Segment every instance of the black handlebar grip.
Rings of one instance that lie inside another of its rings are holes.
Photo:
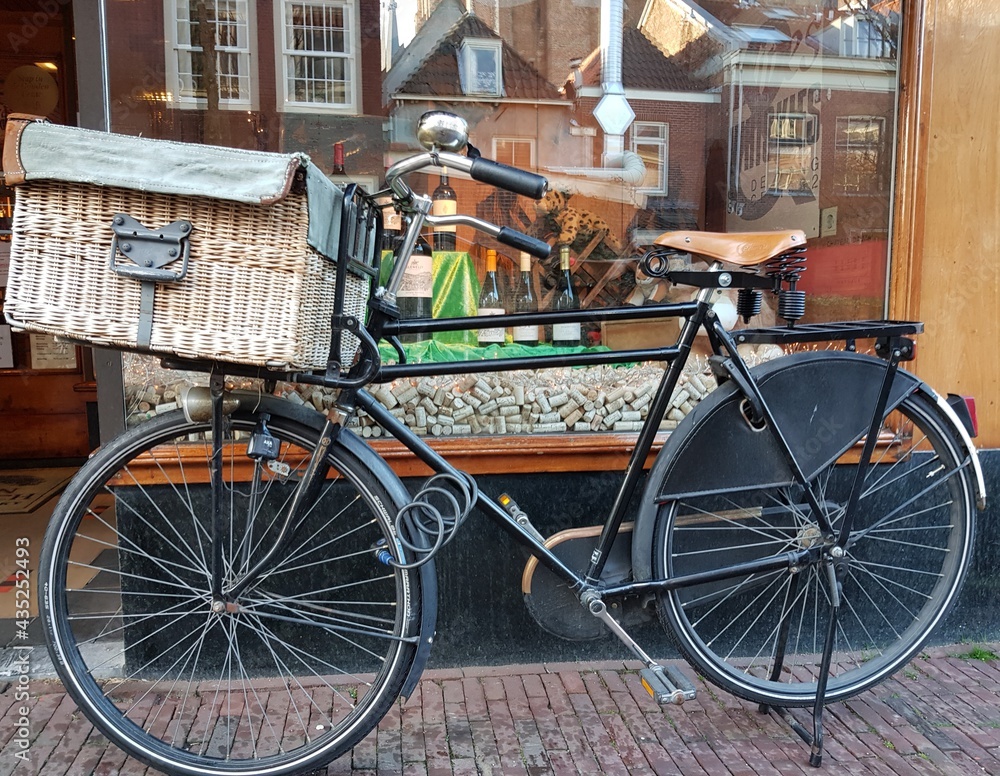
[[[477,157],[472,163],[470,174],[473,179],[499,187],[538,200],[544,196],[548,188],[548,183],[545,177],[481,157]]]
[[[551,248],[546,242],[529,236],[511,228],[507,227],[501,227],[496,239],[501,242],[517,249],[531,254],[541,259],[548,258]]]

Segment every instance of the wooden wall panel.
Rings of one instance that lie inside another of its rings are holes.
[[[982,447],[1000,447],[1000,415],[998,411],[1000,364],[993,351],[1000,338],[1000,81],[1000,8],[994,0],[927,0],[906,4],[911,15],[907,49],[910,59],[904,63],[904,108],[902,129],[893,295],[893,314],[924,319],[927,333],[920,338],[916,372],[936,389],[974,395],[978,403]]]

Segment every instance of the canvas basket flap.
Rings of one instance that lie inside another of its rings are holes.
[[[9,119],[4,151],[4,171],[9,183],[46,179],[102,186],[119,187],[170,195],[199,196],[262,205],[272,204],[289,194],[296,172],[305,170],[309,212],[308,242],[317,251],[332,259],[337,258],[343,193],[302,153],[282,154],[136,137],[65,126],[13,116]]]

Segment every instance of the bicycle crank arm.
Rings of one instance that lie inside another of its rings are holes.
[[[605,604],[594,591],[589,591],[580,598],[587,607],[589,612],[603,622],[635,656],[639,658],[647,666],[639,672],[643,686],[659,705],[681,704],[696,697],[696,691],[692,682],[675,667],[661,665],[655,662],[609,613]]]

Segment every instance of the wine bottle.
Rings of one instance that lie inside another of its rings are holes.
[[[344,147],[342,142],[336,142],[333,147],[333,166],[331,172],[332,175],[342,176],[346,174],[344,162]]]
[[[496,268],[497,259],[495,250],[488,248],[486,262],[486,274],[483,281],[478,303],[478,316],[492,316],[505,314],[505,309],[497,281]],[[503,327],[493,327],[478,329],[478,342],[481,347],[492,345],[503,345],[505,340]]]
[[[402,236],[402,215],[393,208],[391,196],[376,198],[376,203],[381,209],[383,224],[383,229],[381,247],[382,251],[391,251],[395,253]]]
[[[430,246],[424,238],[420,236],[407,263],[397,295],[397,303],[403,319],[432,318],[433,280],[433,260]],[[400,341],[412,343],[428,339],[429,335],[425,333],[401,334]]]
[[[442,173],[438,185],[432,193],[431,214],[435,216],[455,215],[457,211],[457,197],[455,191],[451,187],[448,179],[447,168],[442,167]],[[456,251],[456,226],[435,226],[433,233],[433,246],[435,251]]]
[[[560,273],[558,277],[557,288],[552,304],[552,309],[558,311],[578,310],[580,306],[578,298],[574,292],[570,267],[569,246],[563,244],[560,248]],[[552,329],[552,346],[557,347],[576,347],[581,345],[581,325],[578,321],[574,323],[554,323]]]
[[[531,270],[531,258],[528,253],[520,252],[520,274],[515,290],[513,302],[513,310],[517,313],[536,313],[538,308],[537,301],[533,289]],[[535,346],[539,344],[539,326],[535,325],[515,325],[512,330],[513,342],[520,345]]]

